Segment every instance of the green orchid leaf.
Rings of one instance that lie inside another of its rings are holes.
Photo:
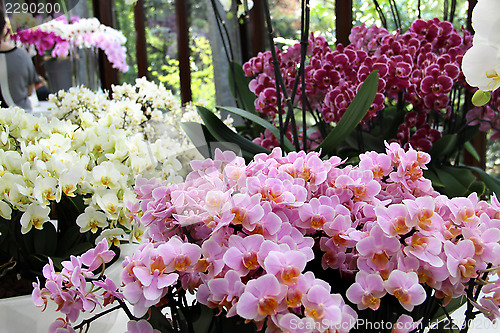
[[[249,120],[257,124],[270,131],[279,141],[280,139],[280,133],[278,129],[273,125],[267,121],[255,114],[242,109],[237,108],[233,107],[218,107],[218,109],[224,110],[240,116]],[[294,151],[295,149],[293,145],[288,138],[284,137],[284,147],[287,152]]]
[[[343,141],[344,141],[360,122],[366,114],[374,100],[378,88],[379,80],[378,71],[373,71],[366,79],[351,103],[338,123],[319,146],[316,150],[321,150],[321,155],[324,156],[333,153],[336,147]]]
[[[160,309],[157,307],[154,306],[150,307],[149,312],[142,318],[145,319],[150,323],[153,328],[158,330],[161,332],[168,332],[166,333],[175,332],[179,332],[173,328],[171,324],[169,319],[164,315],[162,314]]]
[[[209,145],[210,142],[217,141],[213,137],[209,132],[205,125],[194,122],[184,122],[180,124],[184,131],[193,144],[203,157],[208,158],[212,158],[211,151]]]
[[[500,179],[494,177],[490,175],[483,170],[477,167],[468,166],[464,166],[462,167],[467,168],[476,172],[484,183],[488,189],[497,195],[497,197],[500,197]]]
[[[236,99],[240,107],[248,111],[255,113],[255,106],[254,102],[257,96],[249,90],[249,85],[252,78],[246,77],[241,65],[236,62],[231,62],[230,65],[228,75],[230,88],[233,95]]]
[[[456,150],[457,146],[457,134],[448,134],[443,136],[438,140],[434,143],[429,153],[433,158],[432,159],[434,160],[441,156],[444,156],[449,154]]]
[[[270,151],[237,134],[228,127],[211,111],[201,106],[197,106],[198,112],[210,134],[218,141],[222,143],[231,143],[235,144],[241,148],[243,157],[247,159],[252,159],[255,154],[262,153],[269,153]]]
[[[438,168],[434,168],[435,173],[438,177],[440,183],[444,185],[442,189],[443,193],[451,197],[464,196],[469,193],[469,188],[474,182],[476,178],[469,169],[461,167],[443,166]]]
[[[87,242],[82,242],[77,244],[72,248],[70,250],[65,256],[65,261],[71,255],[80,255],[87,251],[95,246],[93,243]]]
[[[432,323],[441,323],[441,327],[445,324],[449,325],[450,328],[453,324],[454,323],[449,322],[446,313],[451,314],[465,304],[467,300],[465,297],[459,297],[451,299],[447,306],[443,309],[442,307],[439,308],[431,320]],[[434,329],[431,331],[434,332]]]
[[[471,143],[472,142],[468,141],[464,144],[464,147],[466,150],[468,152],[473,156],[476,161],[480,161],[480,157],[478,153],[474,147]]]
[[[71,248],[76,244],[81,236],[80,230],[80,226],[75,225],[63,231],[59,238],[58,255],[61,256],[65,255],[66,253],[70,252]]]
[[[433,187],[437,187],[442,188],[445,186],[440,180],[436,173],[432,170],[435,168],[430,168],[426,170],[423,170],[423,174],[425,178],[431,180]]]
[[[472,184],[469,188],[469,192],[475,192],[480,197],[484,195],[486,191],[486,184],[482,181],[476,181],[472,183]]]

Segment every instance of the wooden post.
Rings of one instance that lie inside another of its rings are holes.
[[[254,4],[253,8],[249,11],[249,25],[251,40],[251,56],[256,56],[260,52],[264,52],[266,48],[266,34],[265,25],[262,23],[265,21],[263,7],[263,0],[254,0]],[[243,59],[246,61],[247,59]]]
[[[106,90],[111,91],[111,86],[119,83],[118,76],[118,70],[114,69],[111,64],[107,59],[103,51],[99,51],[99,63],[101,83],[102,89]],[[98,18],[101,23],[107,26],[114,27],[113,8],[113,0],[92,0],[93,7],[94,11],[94,16]]]
[[[335,3],[336,29],[336,44],[342,43],[344,46],[349,44],[349,37],[353,24],[353,19],[352,0],[336,0]]]
[[[144,4],[144,0],[138,0],[135,6],[134,11],[134,24],[136,32],[136,54],[138,69],[138,78],[144,77],[148,78],[148,68],[147,51],[147,47],[145,29],[145,19]]]
[[[184,0],[175,0],[175,1],[177,32],[177,41],[180,77],[181,99],[183,105],[192,101],[191,80],[190,61],[189,32],[186,1]]]

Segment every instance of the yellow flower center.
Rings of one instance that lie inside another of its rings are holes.
[[[187,256],[182,255],[178,255],[174,260],[174,266],[177,271],[183,271],[187,269],[191,263],[191,259]]]
[[[254,251],[247,253],[243,256],[243,264],[247,269],[252,270],[257,268],[260,267],[260,266],[257,260],[257,255]]]
[[[402,289],[403,288],[398,288],[394,290],[394,296],[400,301],[404,304],[409,304],[411,301],[411,296],[407,291]]]
[[[272,315],[275,314],[278,308],[279,303],[278,302],[275,298],[268,296],[258,301],[258,314],[262,316]]]

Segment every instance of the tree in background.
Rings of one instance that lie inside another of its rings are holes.
[[[177,54],[177,33],[174,0],[149,0],[144,2],[146,19],[146,32],[149,79],[157,83],[161,83],[175,94],[180,94],[179,70]],[[191,46],[191,66],[193,101],[197,103],[213,107],[215,103],[215,89],[213,83],[213,73],[211,53],[207,37],[208,25],[206,17],[207,9],[202,1],[188,0]],[[125,0],[116,0],[114,5],[117,28],[121,30],[127,38],[128,60],[132,70],[120,76],[121,82],[134,83],[137,76],[137,64],[135,52],[135,35],[133,7],[127,4]]]

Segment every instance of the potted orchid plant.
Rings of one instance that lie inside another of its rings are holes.
[[[113,67],[122,72],[126,72],[129,68],[126,59],[125,37],[122,32],[102,24],[95,18],[66,17],[62,15],[54,19],[28,28],[19,27],[10,37],[35,53],[45,57],[45,63],[46,69],[49,73],[49,80],[54,91],[64,88],[66,91],[70,87],[80,84],[77,73],[81,67],[88,80],[86,84],[92,88],[97,89],[97,85],[90,80],[93,76],[91,71],[95,66],[90,63],[82,64],[76,62],[80,56],[80,52],[88,51],[85,57],[87,62],[92,62],[96,56],[97,50],[102,50]],[[60,76],[61,68],[61,62],[68,65],[68,72],[72,74],[74,80],[68,80],[61,88],[52,78]]]
[[[239,142],[244,156],[249,158],[257,152],[268,152],[275,147],[281,147],[284,151],[315,150],[326,156],[336,155],[357,163],[359,154],[367,150],[384,152],[384,141],[394,142],[430,153],[433,158],[426,175],[438,190],[447,195],[467,195],[471,193],[500,192],[499,182],[481,170],[471,166],[482,158],[470,141],[478,132],[489,132],[493,141],[498,137],[497,96],[493,95],[490,103],[475,107],[469,100],[477,88],[468,84],[462,71],[462,59],[472,44],[472,35],[466,30],[459,31],[449,22],[435,18],[430,20],[416,19],[406,32],[398,31],[391,33],[386,29],[375,26],[368,27],[363,24],[352,29],[349,45],[331,47],[324,37],[308,34],[308,28],[303,28],[301,42],[282,50],[273,47],[239,66],[235,63],[229,74],[235,81],[235,94],[239,107],[217,107],[247,119],[246,125],[238,127],[238,135],[221,130],[220,122],[212,117],[210,110],[199,109],[208,135],[207,140]],[[354,96],[359,95],[361,85],[372,71],[378,71],[378,84],[374,98],[368,106],[353,105]],[[495,66],[490,61],[474,60],[479,67],[487,63]],[[471,156],[465,163],[464,154]],[[306,18],[308,11],[304,10],[302,15]],[[482,178],[476,179],[474,172]],[[490,75],[490,82],[496,78]]]
[[[92,319],[78,323],[79,314],[97,310],[109,302],[126,311],[129,321],[129,332],[154,332],[197,332],[223,325],[225,317],[234,319],[236,324],[253,323],[240,329],[288,332],[363,332],[375,329],[384,332],[423,332],[427,328],[448,327],[454,332],[461,330],[448,314],[465,301],[468,305],[463,332],[467,332],[471,320],[479,311],[492,320],[499,315],[497,296],[498,280],[489,281],[488,276],[495,273],[499,266],[500,236],[497,224],[500,204],[494,196],[490,202],[482,201],[475,195],[451,199],[435,191],[423,172],[431,157],[426,153],[392,143],[387,145],[386,153],[368,152],[360,156],[360,164],[353,166],[342,166],[343,162],[338,156],[323,161],[316,152],[283,154],[280,148],[274,148],[271,154],[258,154],[250,163],[230,152],[216,151],[215,158],[192,162],[193,170],[182,184],[169,185],[160,180],[138,179],[135,189],[138,201],[131,211],[133,219],[146,227],[145,242],[130,256],[125,258],[120,280],[114,281],[96,269],[113,258],[105,242],[81,256],[73,257],[60,272],[50,264],[44,268],[45,284],[34,283],[33,300],[40,308],[56,301],[63,316],[52,325],[71,333],[92,324]],[[201,310],[186,300],[186,293],[195,293],[196,301],[204,305]]]
[[[23,291],[28,294],[31,283],[36,276],[42,276],[42,268],[50,256],[57,267],[71,255],[81,254],[104,238],[116,247],[123,241],[137,242],[144,230],[141,226],[133,224],[128,217],[129,207],[125,204],[134,198],[133,188],[137,175],[161,177],[170,183],[182,181],[181,170],[184,162],[197,157],[196,151],[180,130],[173,130],[171,126],[178,126],[183,113],[175,97],[162,87],[142,79],[137,81],[137,85],[124,85],[114,87],[115,100],[110,100],[85,88],[76,88],[51,96],[55,104],[51,117],[36,117],[16,108],[2,109],[0,146],[2,187],[0,231],[0,250],[2,287],[0,298],[14,296],[13,292],[23,293],[18,281],[25,281],[29,287]]]

